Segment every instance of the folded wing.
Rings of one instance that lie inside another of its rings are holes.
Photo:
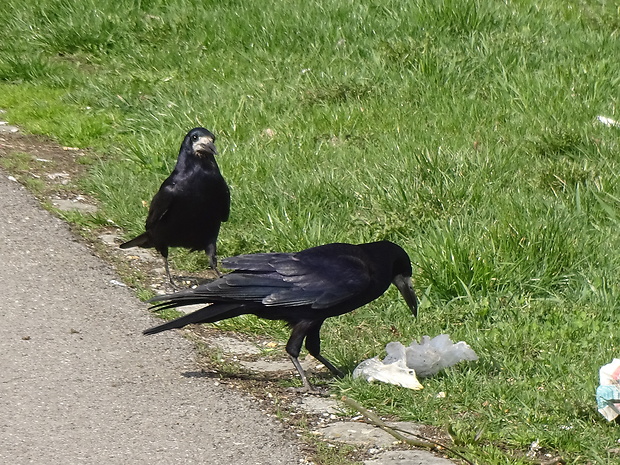
[[[267,307],[285,307],[308,306],[317,309],[332,307],[363,292],[369,284],[371,279],[368,267],[359,256],[356,247],[351,245],[352,249],[347,253],[332,253],[328,250],[312,249],[297,253],[272,253],[241,255],[223,260],[222,265],[234,271],[210,283],[171,295],[158,296],[151,301],[174,300],[176,306],[212,302],[248,302],[259,303]],[[161,303],[156,308],[170,308],[170,303]]]

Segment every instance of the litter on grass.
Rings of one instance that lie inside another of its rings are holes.
[[[363,361],[356,368],[353,373],[353,378],[362,377],[370,382],[377,381],[393,384],[413,389],[422,389],[422,385],[418,382],[418,377],[422,378],[432,376],[445,368],[452,366],[461,361],[474,361],[479,359],[476,354],[466,342],[462,341],[455,344],[446,333],[432,338],[424,335],[420,342],[414,341],[407,347],[399,342],[391,342],[387,344],[386,349],[387,355],[382,361],[377,357]]]
[[[392,363],[385,364],[379,357],[375,357],[363,361],[356,367],[353,373],[353,378],[361,377],[370,382],[378,381],[416,390],[424,389],[422,385],[418,380],[416,376],[415,370],[411,369],[407,367],[404,359],[399,360]]]
[[[611,118],[606,117],[601,115],[597,116],[598,121],[603,124],[610,127],[620,127],[620,122],[617,121]]]
[[[600,384],[596,391],[596,396],[598,411],[609,421],[615,420],[620,414],[620,359],[613,359],[612,362],[601,367],[599,372]]]

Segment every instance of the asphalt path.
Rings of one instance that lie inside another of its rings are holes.
[[[74,238],[65,223],[40,208],[35,199],[19,184],[0,171],[0,463],[13,464],[244,464],[303,464],[303,453],[274,419],[261,412],[251,398],[217,384],[217,380],[197,376],[192,344],[173,332],[144,337],[141,331],[157,322],[131,290],[118,284],[119,279],[111,269]]]

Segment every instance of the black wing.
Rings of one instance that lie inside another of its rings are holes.
[[[146,230],[149,230],[159,222],[169,210],[175,198],[175,183],[169,181],[169,177],[162,185],[159,190],[152,199],[146,221]]]
[[[182,305],[203,302],[251,302],[260,303],[266,306],[310,306],[316,309],[332,307],[365,291],[370,284],[371,278],[368,265],[364,261],[356,247],[346,244],[331,244],[343,246],[344,252],[338,248],[323,249],[319,247],[294,254],[286,253],[272,253],[241,255],[223,260],[223,266],[236,270],[208,284],[174,294],[155,297],[152,301],[173,300]]]
[[[273,272],[274,268],[271,263],[274,260],[284,260],[292,258],[295,255],[292,253],[257,253],[253,254],[240,255],[222,259],[222,266],[228,269],[240,271],[265,272]]]
[[[293,285],[291,288],[272,293],[263,300],[264,305],[309,305],[313,308],[318,309],[332,307],[364,292],[370,284],[371,279],[369,267],[357,247],[347,244],[330,244],[330,245],[306,250],[298,253],[287,259],[273,260],[273,266],[284,281]]]

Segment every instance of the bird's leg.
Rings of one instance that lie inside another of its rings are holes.
[[[164,262],[166,274],[171,285],[174,290],[177,291],[181,289],[174,283],[174,282],[169,269],[168,256],[167,258],[167,255],[162,258],[164,258]]]
[[[316,391],[316,388],[315,388],[310,384],[304,371],[298,359],[298,357],[293,357],[293,356],[289,354],[289,356],[294,365],[298,372],[302,380],[304,386],[304,390],[309,391]]]
[[[308,329],[306,336],[306,340],[305,344],[306,348],[310,354],[328,368],[335,376],[342,377],[345,375],[341,370],[337,368],[330,362],[324,357],[320,353],[320,329],[323,322],[322,321]]]
[[[222,275],[218,269],[217,266],[216,245],[213,243],[208,245],[205,251],[210,263],[210,268],[214,270],[217,275],[218,278],[222,276]]]
[[[309,350],[310,354],[328,368],[332,373],[333,374],[338,377],[344,377],[344,373],[325,358],[319,354],[317,353],[313,353]]]
[[[286,350],[301,378],[304,385],[304,390],[309,391],[316,391],[316,389],[310,384],[304,371],[298,359],[302,344],[309,326],[312,322],[302,321],[297,323],[293,326],[291,335],[286,346]]]

